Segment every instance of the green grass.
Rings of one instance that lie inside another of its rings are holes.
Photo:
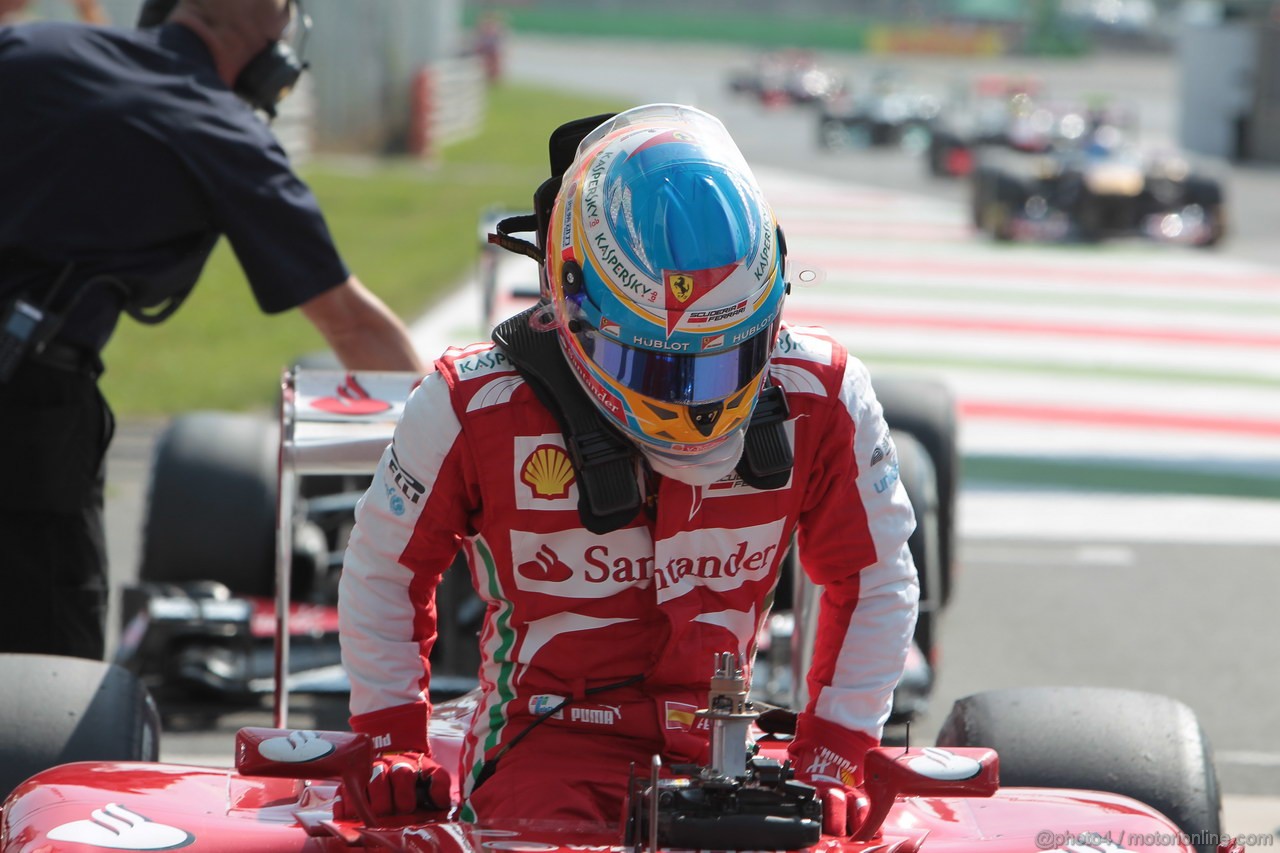
[[[563,121],[632,105],[504,84],[491,89],[483,131],[478,136],[445,149],[435,163],[393,160],[362,163],[318,160],[302,171],[317,195],[338,245],[352,271],[407,321],[412,321],[449,289],[465,281],[476,259],[478,219],[484,208],[495,205],[531,210],[533,189],[548,175],[547,137]],[[124,318],[103,356],[108,368],[103,389],[119,417],[162,415],[194,409],[246,410],[272,404],[282,368],[296,356],[325,348],[319,335],[297,310],[267,317],[259,311],[235,258],[223,240],[190,297],[173,318],[158,327],[144,327]]]
[[[773,11],[679,9],[664,7],[649,9],[638,3],[617,3],[584,15],[579,4],[542,1],[538,3],[505,4],[498,13],[510,30],[518,33],[601,38],[645,39],[673,46],[674,61],[678,62],[681,51],[697,50],[700,43],[724,44],[766,50],[795,48],[854,53],[877,50],[880,37],[892,32],[906,32],[931,25],[929,17],[871,16],[854,12],[809,14],[779,2]],[[962,32],[983,28],[999,43],[998,33],[1007,25],[1027,27],[1027,34],[1008,47],[1013,52],[1059,56],[1077,56],[1089,51],[1088,37],[1076,26],[1056,24],[1050,16],[1035,13],[1021,0],[1002,1],[1003,14],[992,16],[990,7],[979,13],[972,23],[956,28]],[[465,3],[465,21],[470,27],[492,10],[492,3]]]
[[[710,42],[773,49],[786,47],[857,52],[866,48],[868,21],[850,15],[836,16],[757,13],[737,11],[731,14],[709,14],[693,10],[674,12],[669,9],[645,9],[614,7],[586,16],[576,9],[529,7],[504,9],[502,14],[510,29],[523,33],[539,33],[560,36],[615,37],[633,39],[648,39],[665,43],[682,42],[686,45],[676,50],[697,49],[686,43]]]

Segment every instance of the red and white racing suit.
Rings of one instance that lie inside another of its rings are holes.
[[[706,734],[692,712],[705,705],[715,653],[737,650],[750,660],[777,583],[779,562],[797,528],[803,569],[824,591],[805,716],[828,722],[869,742],[879,739],[911,639],[919,593],[907,542],[915,519],[898,475],[896,454],[865,367],[820,330],[783,327],[769,367],[770,381],[786,390],[795,463],[787,486],[766,492],[748,487],[734,474],[703,488],[660,477],[648,477],[647,506],[627,527],[599,536],[582,529],[575,478],[558,425],[500,349],[489,343],[449,350],[411,396],[370,489],[359,504],[341,582],[339,603],[344,663],[351,677],[352,727],[371,734],[380,750],[427,750],[428,654],[436,636],[435,586],[461,546],[476,589],[488,606],[482,631],[481,700],[457,768],[469,806],[463,817],[568,817],[616,822],[631,760],[645,768],[655,752],[671,763],[706,759]],[[572,702],[533,729],[498,762],[496,772],[472,793],[482,766],[540,715],[568,697]]]

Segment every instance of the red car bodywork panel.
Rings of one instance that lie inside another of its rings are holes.
[[[90,850],[137,850],[234,851],[240,853],[350,850],[344,841],[317,828],[325,821],[336,782],[244,777],[234,770],[145,763],[84,763],[67,765],[39,774],[18,788],[4,806],[0,853],[83,853]],[[1064,837],[1092,833],[1116,839],[1177,832],[1160,814],[1128,798],[1096,792],[1006,788],[989,797],[908,797],[894,804],[879,836],[865,843],[827,837],[812,849],[826,853],[895,850],[1023,852],[1042,848],[1042,832]],[[359,836],[365,847],[438,853],[554,853],[592,848],[592,853],[629,853],[616,832],[583,832],[581,827],[524,824],[480,827],[454,822],[431,822],[370,831],[351,824],[342,825],[352,841]],[[1181,847],[1159,846],[1164,853]],[[1125,844],[1127,850],[1146,849]]]

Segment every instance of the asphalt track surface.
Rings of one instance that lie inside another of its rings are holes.
[[[828,276],[822,287],[798,291],[788,309],[800,323],[822,318],[874,369],[942,373],[958,392],[965,470],[960,501],[959,581],[943,626],[943,655],[933,707],[912,729],[912,741],[929,743],[953,699],[982,689],[1039,684],[1103,685],[1168,694],[1195,709],[1216,750],[1230,831],[1268,833],[1280,826],[1280,692],[1277,681],[1280,497],[1275,490],[1280,440],[1276,349],[1280,347],[1280,248],[1268,232],[1280,211],[1280,170],[1224,167],[1235,230],[1226,245],[1210,253],[1126,242],[1098,250],[1020,247],[999,252],[972,237],[964,223],[963,186],[929,179],[919,161],[899,151],[817,152],[815,116],[802,108],[767,109],[727,93],[728,72],[751,63],[752,55],[722,48],[680,50],[680,64],[657,61],[652,46],[522,39],[513,46],[509,72],[523,79],[618,97],[619,105],[672,100],[697,104],[722,117],[750,159],[787,227],[794,256],[808,255]],[[1063,94],[1109,92],[1140,104],[1147,134],[1171,137],[1176,115],[1176,74],[1167,58],[1149,55],[1037,64],[923,60],[908,67],[924,81],[990,70],[1030,70]],[[133,571],[150,442],[158,424],[124,424],[111,455],[108,513],[113,564],[123,580]],[[169,760],[227,762],[234,728],[264,722],[261,711],[173,718],[162,747]],[[414,328],[428,353],[440,342],[478,334],[469,312],[479,298],[467,293]],[[298,706],[297,724],[341,726],[342,708]],[[870,59],[831,60],[852,75],[868,71]]]

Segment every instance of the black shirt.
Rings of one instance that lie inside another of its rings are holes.
[[[349,272],[337,252],[312,193],[295,174],[271,130],[218,78],[211,54],[198,36],[178,24],[136,31],[60,23],[35,23],[0,29],[0,307],[19,290],[37,303],[69,261],[74,263],[66,295],[103,273],[128,280],[146,304],[157,305],[193,286],[219,234],[226,234],[264,313],[290,309],[347,279]],[[124,306],[123,295],[110,286],[85,289],[58,338],[97,350],[107,342]]]

